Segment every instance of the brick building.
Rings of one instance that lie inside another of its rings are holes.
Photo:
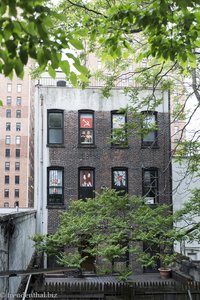
[[[20,207],[26,207],[33,206],[33,119],[31,115],[31,81],[29,73],[29,65],[25,69],[25,74],[23,80],[19,79],[14,75],[12,80],[1,75],[0,76],[0,98],[4,104],[0,109],[0,125],[1,129],[0,144],[0,207],[14,207],[16,204]]]
[[[59,223],[59,214],[66,209],[70,200],[96,196],[94,191],[100,192],[103,187],[110,187],[139,196],[144,196],[149,206],[158,203],[171,203],[171,174],[169,158],[170,154],[170,129],[168,99],[168,93],[161,94],[161,90],[156,91],[157,96],[162,96],[163,101],[154,112],[148,111],[146,107],[142,107],[141,111],[149,122],[155,122],[159,128],[142,137],[134,129],[129,137],[123,136],[110,142],[111,134],[115,135],[123,124],[131,121],[131,116],[118,112],[119,108],[126,106],[129,102],[129,97],[124,95],[123,90],[119,88],[113,89],[110,98],[106,99],[102,97],[101,90],[97,88],[90,88],[83,90],[62,86],[38,85],[35,100],[35,176],[35,197],[38,213],[38,231],[45,233],[54,233]],[[140,91],[139,98],[147,96],[151,91]]]

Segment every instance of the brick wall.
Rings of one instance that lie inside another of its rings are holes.
[[[169,115],[166,113],[158,113],[158,124],[159,128],[158,137],[158,148],[154,149],[141,149],[141,138],[134,130],[128,138],[128,148],[122,149],[112,148],[108,141],[111,133],[111,116],[109,111],[95,111],[95,147],[82,147],[78,145],[78,111],[65,111],[64,118],[64,147],[49,147],[49,160],[51,166],[59,166],[64,167],[64,188],[65,210],[71,198],[72,199],[78,199],[78,167],[95,167],[95,191],[100,192],[102,186],[111,187],[112,182],[111,167],[124,167],[128,168],[128,192],[138,196],[142,195],[142,168],[154,167],[158,168],[159,186],[159,203],[170,203],[171,199],[170,180],[170,169],[169,158],[170,154],[169,133]],[[58,226],[60,209],[54,209],[48,209],[48,228],[49,232],[54,232]]]

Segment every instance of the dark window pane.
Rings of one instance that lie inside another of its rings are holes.
[[[62,128],[62,113],[49,113],[49,128]]]
[[[62,144],[63,142],[63,112],[48,112],[48,143],[51,144]]]
[[[62,140],[63,133],[62,135],[62,130],[58,129],[49,129],[49,139],[50,143],[54,144],[61,143],[62,143],[63,139]]]

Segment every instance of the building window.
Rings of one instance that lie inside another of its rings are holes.
[[[142,176],[143,195],[144,198],[146,203],[149,204],[153,204],[158,202],[158,170],[154,168],[150,168],[152,169],[143,169]]]
[[[155,146],[157,146],[157,112],[152,112],[148,111],[146,112],[142,112],[143,119],[142,128],[142,146],[146,147],[154,145]]]
[[[5,198],[9,198],[9,189],[5,189],[4,192],[4,196]]]
[[[5,171],[9,171],[10,169],[10,162],[5,162]]]
[[[5,157],[10,157],[10,149],[5,149]]]
[[[16,136],[15,141],[18,146],[21,142],[21,137],[20,136]]]
[[[11,96],[7,96],[6,101],[6,105],[9,106],[11,105],[12,100]]]
[[[21,123],[16,123],[16,131],[21,131]]]
[[[6,118],[11,118],[11,109],[6,109]]]
[[[20,149],[16,149],[16,158],[19,158],[20,156]]]
[[[95,188],[94,181],[94,169],[92,168],[80,168],[79,171],[79,199],[94,198],[94,192]]]
[[[15,184],[19,184],[20,182],[20,176],[15,176]]]
[[[119,195],[123,196],[124,194],[128,193],[128,172],[127,168],[126,168],[117,167],[112,169],[112,188],[119,192]]]
[[[15,189],[14,194],[15,198],[19,198],[19,189]]]
[[[16,110],[16,118],[21,118],[21,110]]]
[[[47,141],[48,139],[48,144],[63,144],[64,136],[64,132],[63,127],[64,129],[63,111],[53,110],[55,111],[50,110],[49,112],[48,110],[48,134]]]
[[[17,97],[16,100],[16,105],[19,106],[21,105],[21,97]]]
[[[120,146],[127,145],[127,134],[126,127],[127,119],[125,114],[114,111],[115,112],[111,112],[111,117],[112,135],[112,145],[118,145]]]
[[[19,171],[20,169],[20,162],[16,162],[15,165],[15,171]]]
[[[7,92],[11,92],[12,90],[12,85],[13,84],[9,83],[7,85]]]
[[[94,114],[93,112],[81,111],[83,112],[79,112],[79,144],[85,145],[94,144]]]
[[[4,208],[9,208],[9,203],[8,202],[4,202]]]
[[[6,146],[7,145],[11,144],[11,136],[10,135],[6,135],[5,142]]]
[[[9,184],[9,175],[6,175],[5,178],[5,184]]]
[[[64,169],[62,168],[57,167],[53,168],[52,167],[47,169],[48,175],[48,204],[51,205],[60,205],[64,204],[64,184],[63,180],[64,176]]]
[[[22,84],[17,84],[17,92],[21,92],[22,90]]]
[[[6,124],[6,131],[11,131],[11,124],[12,123],[8,122]]]

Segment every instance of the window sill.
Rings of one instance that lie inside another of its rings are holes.
[[[49,204],[45,207],[48,209],[65,209],[65,205],[63,204]]]
[[[131,148],[127,145],[111,145],[111,148],[114,149],[128,149]]]
[[[46,144],[46,147],[51,148],[65,148],[65,145],[63,144]]]
[[[94,144],[78,144],[77,148],[96,148],[98,147]]]
[[[157,149],[161,148],[157,145],[150,144],[148,145],[141,145],[141,149],[147,149],[148,148],[153,149]]]

